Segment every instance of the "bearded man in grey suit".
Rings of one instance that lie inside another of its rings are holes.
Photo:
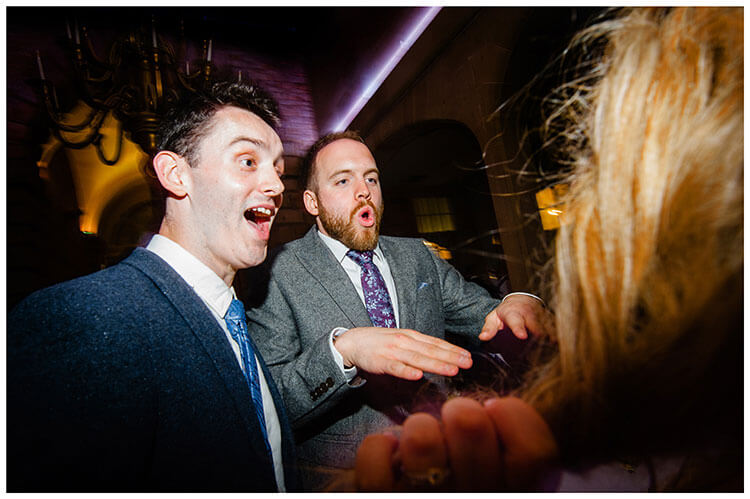
[[[237,270],[260,264],[265,257],[271,223],[282,201],[283,146],[276,130],[278,115],[275,102],[254,85],[221,82],[172,109],[161,126],[158,152],[153,159],[154,170],[166,194],[166,212],[157,235],[122,262],[108,269],[39,291],[20,303],[8,317],[7,384],[8,486],[11,491],[125,492],[130,491],[280,491],[297,489],[292,433],[280,396],[263,361],[248,336],[242,304],[236,299],[232,284]]]
[[[265,274],[253,271],[254,277],[267,279],[266,286],[255,280],[253,291],[264,290],[264,294],[252,298],[248,315],[255,339],[280,387],[297,435],[299,460],[305,489],[323,488],[334,469],[352,468],[357,447],[364,436],[400,421],[424,385],[424,373],[451,376],[473,365],[469,352],[443,340],[447,331],[487,341],[505,326],[520,338],[527,338],[527,330],[540,333],[545,313],[540,299],[521,292],[507,296],[502,303],[475,284],[467,283],[455,268],[434,255],[420,239],[378,237],[383,205],[377,164],[363,140],[354,132],[339,132],[322,137],[311,148],[303,162],[304,206],[317,222],[304,237],[286,245],[264,265]]]

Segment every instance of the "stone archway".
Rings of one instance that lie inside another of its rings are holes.
[[[478,282],[495,294],[507,290],[507,272],[493,208],[486,174],[483,168],[482,150],[477,139],[467,126],[455,120],[427,120],[404,126],[382,141],[373,152],[380,169],[386,209],[382,229],[382,234],[424,238],[448,250],[443,252],[466,278]]]

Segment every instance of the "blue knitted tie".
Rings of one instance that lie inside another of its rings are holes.
[[[256,414],[262,430],[266,448],[271,456],[271,450],[268,438],[264,415],[262,395],[259,380],[259,376],[254,351],[249,339],[246,321],[245,310],[241,301],[233,299],[226,313],[224,318],[232,338],[237,342],[240,347],[242,363],[244,372],[250,391]]]
[[[366,308],[369,315],[374,326],[378,327],[395,328],[396,326],[395,315],[386,285],[382,276],[378,269],[373,262],[373,251],[363,251],[349,250],[346,255],[361,267],[361,280],[365,301]]]

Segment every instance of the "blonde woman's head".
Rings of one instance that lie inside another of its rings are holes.
[[[548,121],[548,130],[568,145],[563,154],[573,167],[563,181],[570,185],[563,222],[556,241],[552,306],[556,315],[556,349],[534,372],[523,395],[545,415],[567,447],[606,447],[612,449],[674,444],[670,430],[702,413],[712,393],[718,406],[736,403],[742,384],[743,148],[743,11],[736,8],[633,8],[582,32],[573,43],[591,70],[558,90],[557,98],[563,100]],[[586,46],[602,50],[600,58],[591,57]]]

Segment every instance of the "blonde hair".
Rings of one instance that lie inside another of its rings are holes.
[[[707,411],[714,415],[727,405],[737,404],[732,424],[742,420],[743,115],[743,11],[737,8],[632,8],[581,33],[572,44],[582,50],[592,71],[560,89],[564,102],[550,118],[548,130],[568,145],[564,151],[572,166],[564,181],[570,185],[564,218],[556,240],[551,306],[555,313],[555,347],[531,374],[521,395],[541,411],[560,439],[563,448],[574,452],[624,452],[693,440],[680,425]],[[584,47],[603,47],[602,57],[592,58]]]

